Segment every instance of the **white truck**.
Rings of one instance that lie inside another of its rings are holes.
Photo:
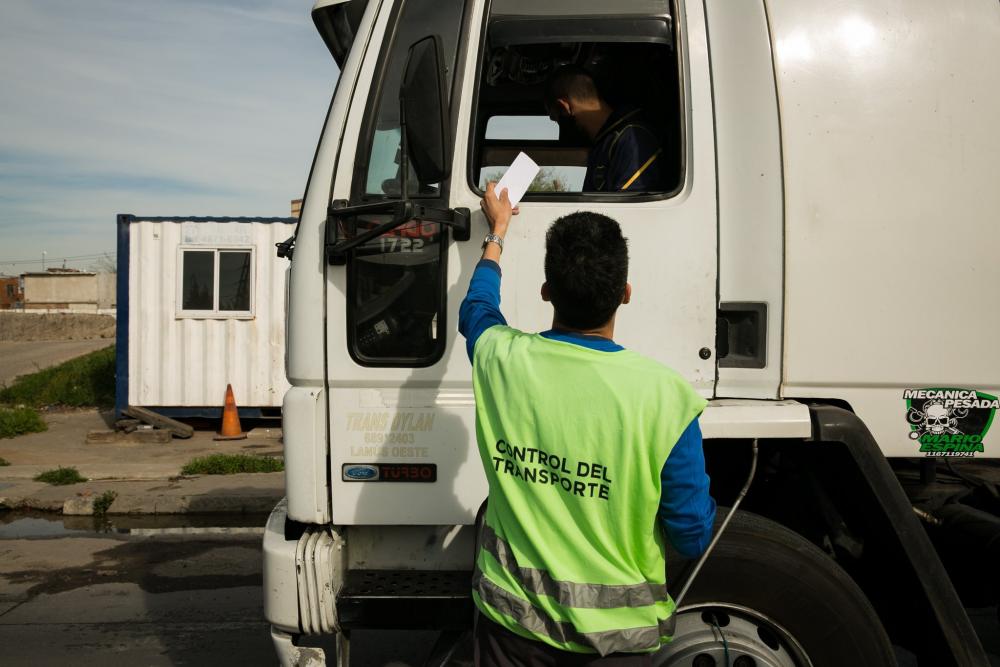
[[[442,630],[442,657],[471,622],[470,586],[476,513],[488,493],[476,448],[470,365],[455,323],[487,227],[477,207],[484,185],[522,150],[543,167],[544,178],[526,197],[506,239],[502,301],[507,320],[524,331],[549,328],[551,309],[539,298],[545,229],[556,217],[584,208],[616,218],[630,242],[633,301],[619,312],[616,342],[673,366],[710,402],[701,420],[713,497],[729,505],[747,478],[754,443],[760,460],[746,500],[682,602],[673,639],[653,660],[656,665],[818,666],[873,665],[986,665],[988,660],[963,607],[996,605],[1000,584],[1000,426],[990,430],[1000,394],[1000,261],[1000,4],[990,0],[318,0],[312,16],[341,71],[311,170],[297,233],[278,250],[290,259],[286,366],[291,387],[283,402],[287,496],[268,520],[264,541],[266,614],[282,664],[322,663],[323,652],[298,646],[304,635],[337,634],[336,664],[347,665],[350,631],[359,628],[432,628]],[[540,100],[543,81],[566,63],[590,69],[609,103],[638,105],[659,125],[669,183],[661,192],[581,193],[587,142],[549,119]],[[670,554],[667,584],[675,594],[693,565]]]

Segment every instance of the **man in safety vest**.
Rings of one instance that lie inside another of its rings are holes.
[[[547,231],[543,299],[554,304],[553,328],[535,335],[509,327],[500,311],[501,253],[512,210],[505,190],[498,198],[491,183],[481,204],[492,229],[460,310],[459,328],[472,361],[477,414],[476,437],[491,491],[480,535],[472,593],[478,612],[475,643],[477,665],[649,665],[652,653],[668,640],[674,604],[666,590],[664,535],[683,556],[695,558],[708,547],[716,506],[709,494],[698,417],[707,403],[676,372],[613,342],[616,308],[629,302],[628,251],[618,223],[600,214],[580,212],[560,218]]]
[[[545,105],[551,119],[557,122],[565,119],[570,122],[587,137],[591,144],[582,191],[613,192],[617,191],[640,192],[664,191],[666,187],[661,141],[657,134],[643,118],[640,109],[626,106],[612,107],[601,96],[591,75],[581,67],[570,65],[556,70],[547,80],[545,88]]]

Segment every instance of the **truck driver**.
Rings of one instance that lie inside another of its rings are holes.
[[[626,106],[612,107],[601,97],[592,76],[580,66],[569,65],[556,70],[548,79],[545,86],[545,106],[550,118],[557,122],[568,118],[591,142],[583,191],[613,192],[618,191],[642,192],[661,191],[665,189],[661,155],[662,146],[656,132],[641,119],[641,109]]]

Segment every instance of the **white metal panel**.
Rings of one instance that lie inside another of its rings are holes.
[[[327,438],[326,426],[327,422],[326,397],[322,388],[306,386],[292,386],[285,394],[282,406],[285,472],[288,514],[292,520],[307,523],[327,523],[330,519],[330,501],[326,467],[327,451],[325,445]],[[299,445],[288,447],[289,443],[307,443],[312,446]]]
[[[758,438],[807,438],[811,436],[811,422],[808,406],[795,401],[775,401],[732,399],[717,399],[710,402],[698,421],[705,439],[737,438],[741,439]]]
[[[783,236],[780,141],[777,106],[768,27],[762,0],[713,0],[706,3],[716,131],[719,190],[719,302],[755,302],[767,304],[765,369],[719,367],[716,396],[752,398],[776,398],[781,378],[781,355],[783,279],[782,270]]]
[[[916,456],[918,445],[910,439],[902,393],[905,388],[968,387],[996,394],[1000,383],[1000,349],[995,340],[1000,323],[995,294],[1000,281],[997,169],[1000,141],[1000,6],[993,0],[916,1],[885,3],[851,0],[805,3],[794,0],[768,0],[781,110],[786,194],[786,306],[784,396],[844,398],[866,422],[888,456]],[[1000,456],[1000,439],[987,437],[986,456]]]
[[[232,384],[239,407],[278,407],[288,386],[284,371],[284,326],[285,264],[274,255],[274,244],[291,234],[292,223],[231,221],[217,222],[149,221],[137,220],[130,225],[129,295],[129,404],[148,406],[222,406],[227,382]],[[178,310],[180,261],[178,249],[184,239],[184,224],[195,224],[201,233],[184,247],[224,248],[237,225],[242,239],[247,239],[254,250],[253,317],[203,318],[180,315]]]
[[[268,517],[263,540],[263,552],[262,583],[264,616],[268,622],[287,631],[298,633],[300,620],[298,607],[296,559],[297,540],[285,540],[286,500],[281,500]]]

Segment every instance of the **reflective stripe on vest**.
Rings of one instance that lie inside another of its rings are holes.
[[[644,583],[629,585],[611,585],[557,581],[546,570],[519,567],[507,543],[485,522],[482,529],[482,548],[494,557],[503,568],[513,575],[525,591],[538,595],[550,596],[560,605],[566,607],[603,609],[648,606],[667,599],[667,588],[665,584]]]
[[[658,647],[662,638],[671,636],[674,628],[673,614],[668,619],[660,620],[657,625],[586,633],[578,632],[572,623],[559,622],[533,606],[530,602],[512,594],[490,581],[477,566],[472,587],[481,600],[501,613],[514,619],[524,629],[537,635],[543,635],[560,644],[572,643],[591,648],[602,656],[617,652],[639,652]]]

